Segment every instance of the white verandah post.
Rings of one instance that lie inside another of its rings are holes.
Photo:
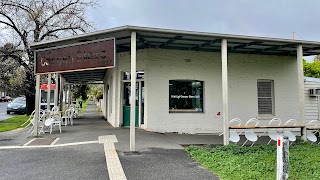
[[[304,86],[304,82],[303,63],[303,52],[302,45],[298,45],[297,48],[297,66],[298,74],[297,72],[298,77],[299,93],[299,100],[300,118],[300,125],[305,126],[306,126],[305,113],[305,107]],[[302,137],[301,137],[305,142],[306,140],[306,129],[305,127],[301,129]]]
[[[47,109],[51,110],[50,106],[51,100],[51,96],[50,98],[51,94],[51,74],[48,74],[48,78],[47,89]]]
[[[71,86],[69,83],[67,92],[68,98],[68,105],[71,105]]]
[[[228,112],[228,72],[227,65],[228,67],[227,50],[227,41],[226,39],[222,39],[221,46],[221,50],[222,68],[222,92],[223,110],[223,141],[224,145],[228,145],[229,143],[229,131]]]
[[[136,95],[136,32],[131,32],[131,85],[130,110],[130,151],[135,151],[135,121]]]
[[[38,135],[38,121],[40,117],[39,116],[39,112],[40,106],[39,108],[40,99],[39,101],[40,95],[40,75],[36,75],[36,85],[35,89],[36,87],[35,102],[35,114],[34,131],[33,135],[36,136]]]
[[[62,111],[63,109],[63,102],[64,88],[64,80],[62,76],[60,74],[60,80],[59,84],[60,88],[59,97],[59,110]]]
[[[54,106],[57,106],[58,104],[58,93],[59,95],[58,88],[59,83],[60,85],[59,80],[59,75],[60,74],[56,73],[55,79],[55,83],[54,98]]]

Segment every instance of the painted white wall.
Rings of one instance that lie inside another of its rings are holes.
[[[217,133],[222,131],[222,117],[216,114],[222,111],[221,68],[221,57],[220,53],[186,51],[155,49],[146,49],[137,51],[137,70],[145,70],[145,123],[144,128],[151,131],[164,132],[195,133],[200,133],[204,132]],[[272,117],[277,117],[285,121],[291,118],[299,119],[297,67],[296,66],[296,57],[233,54],[229,53],[228,58],[229,90],[229,118],[239,118],[245,121],[253,117],[261,118],[261,123],[266,124]],[[175,79],[191,79],[204,81],[204,113],[169,113],[169,81]],[[110,113],[108,120],[113,126],[117,127],[122,124],[122,90],[121,73],[125,71],[130,71],[130,53],[117,53],[117,68],[108,70],[107,81],[109,82],[116,77],[115,90],[116,94],[113,101],[113,108],[118,108],[116,112]],[[274,80],[275,103],[275,116],[263,117],[258,117],[257,100],[257,79],[270,79]],[[185,59],[190,59],[190,62],[186,62]]]
[[[148,58],[146,71],[148,94],[146,101],[148,102],[147,111],[148,130],[164,132],[194,133],[209,132],[221,132],[222,128],[222,118],[216,114],[222,111],[221,68],[221,58],[220,53],[215,53],[195,52],[153,49],[148,51]],[[239,118],[245,121],[253,117],[261,119],[262,125],[266,123],[273,117],[258,117],[257,98],[257,79],[273,79],[275,90],[275,117],[285,120],[292,118],[298,119],[299,115],[298,96],[296,61],[295,57],[288,57],[266,56],[234,54],[228,53],[229,95],[229,118]],[[169,79],[192,79],[204,81],[204,113],[169,113]],[[190,62],[186,62],[185,59],[190,59]]]

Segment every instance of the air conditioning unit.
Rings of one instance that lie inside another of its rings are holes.
[[[320,96],[320,89],[309,89],[309,96]]]

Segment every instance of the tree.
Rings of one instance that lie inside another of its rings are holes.
[[[19,66],[23,67],[25,71],[25,78],[24,83],[26,87],[24,88],[27,101],[27,109],[29,114],[34,110],[35,104],[35,86],[34,63],[34,53],[30,48],[30,44],[51,39],[85,32],[93,29],[91,23],[86,19],[85,12],[86,8],[93,7],[97,5],[94,0],[12,0],[1,0],[0,5],[0,29],[1,27],[0,35],[6,37],[7,41],[13,44],[12,51],[8,51],[2,55],[8,59],[12,59],[19,64]]]
[[[320,61],[315,61],[311,63],[307,63],[304,59],[304,75],[308,77],[311,77],[320,78]]]
[[[81,100],[86,100],[88,99],[88,95],[87,94],[89,90],[89,86],[87,85],[74,85],[74,88],[73,86],[72,92],[74,100],[78,99],[79,98],[83,99]]]
[[[320,59],[320,55],[318,55],[314,57],[314,61],[318,61],[319,63]]]
[[[102,84],[96,85],[92,84],[90,85],[89,86],[89,92],[90,96],[94,97],[95,100],[98,100],[103,98],[103,86]]]
[[[19,52],[18,50],[14,48],[12,44],[6,44],[2,47],[0,47],[0,90],[7,92],[7,95],[13,96],[17,96],[23,94],[23,80],[25,76],[25,73],[23,68],[19,66],[19,64],[11,58],[7,57],[9,56],[4,56],[4,54],[11,54],[11,52]],[[20,56],[19,54],[15,54],[15,55]]]

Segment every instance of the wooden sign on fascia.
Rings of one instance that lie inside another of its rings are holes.
[[[36,74],[43,74],[52,73],[67,72],[96,69],[111,68],[115,66],[115,41],[114,37],[109,39],[99,40],[65,46],[57,47],[48,49],[44,49],[36,51]]]

